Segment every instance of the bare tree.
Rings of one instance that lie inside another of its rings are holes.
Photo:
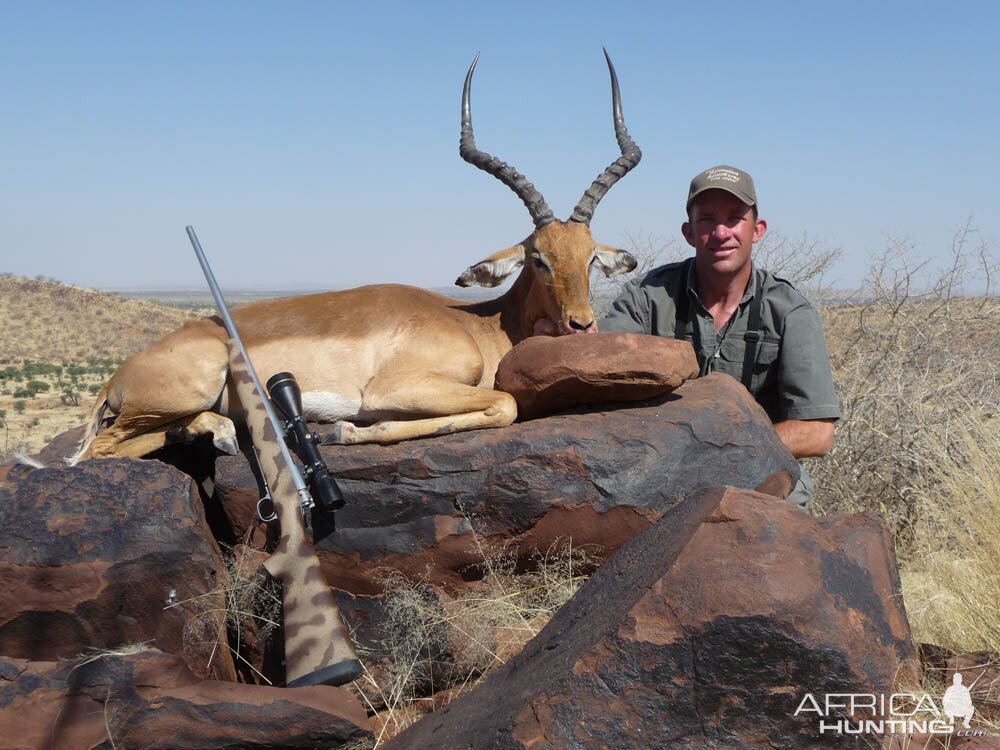
[[[959,456],[961,426],[971,415],[993,424],[1000,408],[1000,305],[992,293],[991,282],[998,268],[988,243],[967,222],[954,236],[943,267],[936,270],[927,259],[919,259],[911,241],[889,238],[884,249],[872,256],[868,276],[861,290],[848,303],[821,309],[842,412],[831,453],[810,466],[819,487],[812,509],[818,513],[875,510],[886,516],[904,556],[923,515],[917,498],[932,495],[939,478],[933,457],[941,446]]]
[[[801,238],[792,240],[779,232],[771,231],[755,246],[752,257],[755,264],[762,267],[804,289],[810,297],[824,299],[830,294],[826,284],[829,275],[842,254],[841,249],[828,247],[819,240],[811,239],[804,233]],[[633,235],[626,233],[625,248],[637,259],[637,266],[632,274],[607,278],[600,275],[595,276],[591,292],[591,303],[595,313],[599,317],[606,313],[627,282],[633,278],[640,278],[649,271],[661,265],[682,260],[691,254],[691,248],[677,239],[648,234]]]

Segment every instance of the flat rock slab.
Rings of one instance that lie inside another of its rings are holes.
[[[881,591],[876,581],[893,579],[893,574],[865,568],[858,559],[893,561],[890,553],[858,554],[852,543],[828,532],[795,507],[767,495],[730,488],[716,488],[693,494],[621,548],[525,648],[469,693],[423,719],[388,743],[385,749],[464,748],[761,748],[866,747],[862,740],[821,734],[814,715],[793,716],[805,693],[889,692],[898,673],[913,669],[916,659],[899,591]],[[868,519],[877,526],[869,540],[880,546],[889,542],[884,522]]]
[[[0,657],[0,750],[29,750],[115,748],[134,750],[231,750],[238,748],[309,750],[319,747],[335,749],[349,743],[373,739],[364,709],[345,689],[326,686],[293,689],[246,685],[196,678],[179,659],[154,650],[141,653],[107,656],[92,661],[34,662]]]
[[[89,648],[110,648],[145,642],[183,657],[197,674],[235,680],[235,670],[228,649],[217,647],[220,633],[225,644],[225,634],[219,613],[224,602],[225,567],[207,524],[203,504],[190,477],[157,461],[112,458],[59,469],[11,470],[0,490],[0,655],[44,661],[76,657]],[[170,597],[180,605],[166,608]]]
[[[609,333],[605,334],[551,337],[539,336],[529,338],[517,344],[499,362],[494,388],[511,393],[517,402],[519,419],[531,418],[578,406],[644,400],[671,392],[685,381],[699,376],[699,367],[694,350],[689,342],[639,334]]]
[[[603,547],[608,554],[675,505],[677,498],[703,488],[725,484],[752,489],[779,471],[796,480],[800,467],[781,442],[763,410],[737,381],[721,373],[683,383],[675,392],[655,400],[604,411],[576,411],[496,429],[474,431],[389,445],[323,446],[322,452],[348,503],[336,515],[337,531],[316,547],[331,585],[354,594],[382,593],[381,568],[394,568],[413,578],[448,587],[461,587],[472,567],[483,560],[476,541],[516,545],[527,559],[535,549],[543,551],[559,539]],[[216,463],[216,490],[239,537],[254,517],[257,488],[244,457],[221,457]]]

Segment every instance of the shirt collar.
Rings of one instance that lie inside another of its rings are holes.
[[[688,265],[686,280],[686,287],[689,295],[700,302],[701,301],[697,291],[696,278],[696,265],[693,257]],[[741,300],[740,305],[742,305],[754,297],[757,284],[756,283],[758,274],[762,273],[760,269],[751,261],[752,265],[752,269],[744,295]]]

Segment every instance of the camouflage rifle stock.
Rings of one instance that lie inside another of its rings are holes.
[[[186,228],[229,334],[229,375],[241,405],[244,420],[257,453],[261,472],[270,491],[280,526],[280,537],[277,547],[264,563],[265,568],[283,587],[286,683],[290,687],[324,684],[341,685],[358,677],[362,670],[337,605],[323,574],[315,551],[307,539],[302,514],[312,503],[308,490],[289,453],[280,424],[265,396],[193,229]]]
[[[262,399],[257,391],[242,353],[235,341],[230,341],[230,375],[243,409],[244,418],[259,457],[260,467],[270,489],[281,530],[278,546],[263,564],[269,573],[283,584],[283,597],[286,671],[286,681],[289,687],[319,684],[343,684],[360,676],[361,669],[338,607],[322,572],[318,558],[307,538],[296,490],[287,463],[278,446],[279,436],[268,419]]]

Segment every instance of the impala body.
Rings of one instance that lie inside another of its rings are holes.
[[[624,126],[616,74],[609,58],[615,131],[622,154],[589,187],[567,222],[556,220],[539,192],[514,168],[476,148],[471,123],[470,87],[478,55],[467,73],[462,96],[461,157],[506,183],[527,206],[536,228],[526,239],[467,268],[456,284],[495,286],[521,268],[518,279],[503,296],[473,305],[405,285],[372,285],[351,290],[262,301],[234,307],[231,313],[257,371],[265,378],[278,371],[293,371],[302,389],[305,416],[312,421],[334,422],[337,443],[388,442],[471,429],[509,425],[517,416],[513,397],[492,389],[498,362],[514,344],[531,335],[535,322],[545,317],[556,323],[560,334],[595,332],[596,328],[589,302],[589,271],[596,266],[609,276],[634,269],[636,260],[627,252],[595,243],[588,226],[595,206],[610,187],[642,158]],[[100,391],[76,459],[146,454],[172,441],[210,432],[218,449],[236,452],[234,417],[241,411],[228,377],[227,331],[217,317],[191,322],[128,360]]]

